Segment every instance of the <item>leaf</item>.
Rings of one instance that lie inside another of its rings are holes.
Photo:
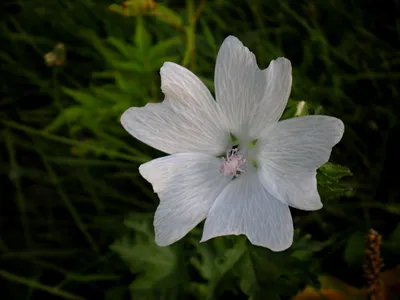
[[[290,119],[288,118],[293,118],[295,115],[299,101],[296,101],[292,99],[289,99],[283,114],[281,118],[281,120]]]
[[[160,58],[164,58],[167,52],[173,47],[181,45],[182,43],[181,39],[178,37],[173,37],[173,38],[166,40],[161,41],[159,42],[149,49],[149,53],[148,53],[150,60],[158,59]]]
[[[96,105],[96,100],[90,92],[86,92],[82,90],[75,90],[63,87],[62,90],[64,93],[71,97],[77,102],[87,107],[95,107]]]
[[[338,180],[346,176],[351,176],[353,175],[350,170],[350,169],[344,166],[336,165],[332,163],[328,162],[321,167],[320,170],[321,171],[329,177],[333,179]]]
[[[296,231],[293,246],[284,252],[273,252],[267,249],[259,247],[249,247],[236,271],[239,277],[241,290],[252,299],[280,299],[279,296],[294,296],[301,286],[307,283],[317,285],[316,268],[312,254],[321,249],[321,243],[312,241],[310,235],[300,236],[298,231]]]
[[[150,12],[150,14],[155,16],[160,20],[169,24],[175,27],[181,27],[183,23],[183,22],[180,16],[172,10],[165,6],[166,5],[158,4],[155,8],[155,9]]]
[[[128,93],[137,95],[140,91],[140,89],[138,89],[136,82],[131,78],[125,75],[125,76],[120,72],[116,71],[118,72],[114,72],[114,76],[115,82],[118,88],[122,91]]]
[[[320,193],[322,198],[326,199],[330,199],[335,198],[342,196],[347,195],[353,192],[353,189],[349,183],[339,181],[344,177],[351,176],[352,174],[350,170],[347,167],[338,165],[329,162],[318,168],[317,175],[318,189]]]
[[[246,249],[246,239],[242,237],[234,240],[238,241],[232,246],[234,247],[227,248],[227,242],[231,241],[230,237],[226,237],[222,238],[216,239],[211,243],[194,243],[201,257],[193,257],[189,260],[193,266],[200,271],[200,273],[204,279],[208,280],[207,290],[206,295],[216,297],[225,289],[227,283],[232,282],[228,279],[234,274],[232,272],[234,268],[244,254]]]
[[[71,106],[69,107],[64,109],[58,117],[53,120],[44,130],[45,131],[50,132],[54,132],[64,125],[67,125],[72,123],[76,123],[78,119],[82,117],[83,112],[84,112],[81,106]]]
[[[131,214],[126,218],[125,223],[128,229],[128,233],[124,236],[113,243],[110,247],[112,251],[116,252],[136,276],[130,286],[131,292],[134,299],[159,299],[157,295],[162,291],[167,289],[176,288],[181,284],[187,280],[185,265],[179,262],[179,258],[177,250],[178,246],[162,247],[157,246],[154,241],[154,235],[151,229],[151,218],[147,215]]]
[[[125,12],[124,7],[118,4],[112,4],[107,8],[111,11],[115,13],[122,14],[120,15],[125,15]]]
[[[143,72],[143,65],[135,61],[113,61],[112,64],[114,67],[122,71],[128,71],[139,72]]]
[[[353,266],[361,266],[363,263],[365,253],[364,253],[366,240],[365,239],[366,234],[359,232],[355,232],[349,237],[347,241],[346,246],[344,253],[344,259],[348,265]]]
[[[151,45],[151,38],[144,25],[143,18],[139,17],[137,19],[136,29],[134,37],[134,41],[136,46],[144,53]]]
[[[129,59],[130,58],[135,57],[137,53],[136,48],[131,45],[128,44],[122,40],[116,38],[111,36],[107,38],[107,42],[118,50],[124,57]]]
[[[197,249],[200,255],[200,259],[196,257],[192,257],[189,262],[199,271],[201,276],[205,279],[208,280],[212,280],[213,277],[215,277],[214,273],[216,270],[214,269],[214,265],[215,255],[210,248],[210,244],[196,244]]]
[[[123,56],[122,56],[120,51],[128,51],[123,48],[127,47],[122,42],[115,38],[111,38],[107,39],[107,42],[111,45],[112,45],[118,50],[120,50],[118,52],[113,49],[109,49],[105,44],[104,40],[99,37],[93,30],[81,30],[83,31],[79,34],[90,43],[108,62],[115,60],[121,59]],[[121,47],[122,45],[122,48],[118,48]]]
[[[118,71],[110,70],[109,71],[93,72],[92,74],[92,78],[97,79],[113,79],[115,77],[115,73]]]
[[[93,88],[92,87],[93,95],[98,99],[105,100],[103,101],[102,102],[102,107],[107,107],[112,104],[120,102],[124,102],[128,103],[129,102],[123,98],[130,98],[130,96],[123,92],[121,90],[114,86],[101,86]]]
[[[395,229],[390,236],[390,238],[384,243],[384,247],[388,247],[389,249],[395,253],[399,253],[400,251],[400,224],[399,222]]]

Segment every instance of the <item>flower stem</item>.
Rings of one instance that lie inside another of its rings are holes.
[[[53,287],[45,285],[42,284],[36,281],[30,279],[15,275],[4,270],[0,270],[0,277],[2,277],[12,282],[18,283],[26,286],[31,288],[41,290],[51,294],[65,299],[78,300],[84,300],[84,298],[59,289],[57,287]]]

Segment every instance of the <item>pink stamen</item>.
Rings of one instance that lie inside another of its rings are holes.
[[[225,157],[221,158],[222,162],[220,169],[220,172],[224,174],[225,175],[230,174],[235,177],[239,176],[239,175],[247,170],[247,159],[241,154],[237,148],[233,148],[227,152],[227,155],[225,159]]]

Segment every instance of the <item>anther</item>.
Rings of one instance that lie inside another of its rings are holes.
[[[221,158],[222,162],[220,169],[220,172],[224,174],[224,175],[228,175],[229,174],[235,177],[239,176],[241,172],[242,173],[247,171],[247,158],[242,155],[244,154],[242,154],[237,146],[233,146],[227,153],[226,158],[225,157]]]

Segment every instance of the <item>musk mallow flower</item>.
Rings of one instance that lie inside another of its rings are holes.
[[[147,162],[139,167],[140,174],[151,183],[160,200],[154,219],[156,244],[166,246],[179,240],[205,219],[201,242],[219,236],[245,234],[252,244],[269,248],[274,251],[282,251],[291,246],[293,239],[293,224],[289,206],[304,210],[319,210],[322,205],[317,189],[316,170],[329,159],[332,147],[340,141],[344,130],[343,122],[334,117],[317,115],[300,117],[279,121],[289,98],[292,80],[290,61],[284,58],[273,60],[265,70],[259,70],[255,56],[236,37],[230,36],[225,39],[218,53],[215,70],[215,100],[204,84],[189,70],[174,63],[166,62],[161,69],[161,88],[166,97],[162,103],[150,103],[142,107],[132,107],[121,116],[122,126],[137,139],[170,155]]]

